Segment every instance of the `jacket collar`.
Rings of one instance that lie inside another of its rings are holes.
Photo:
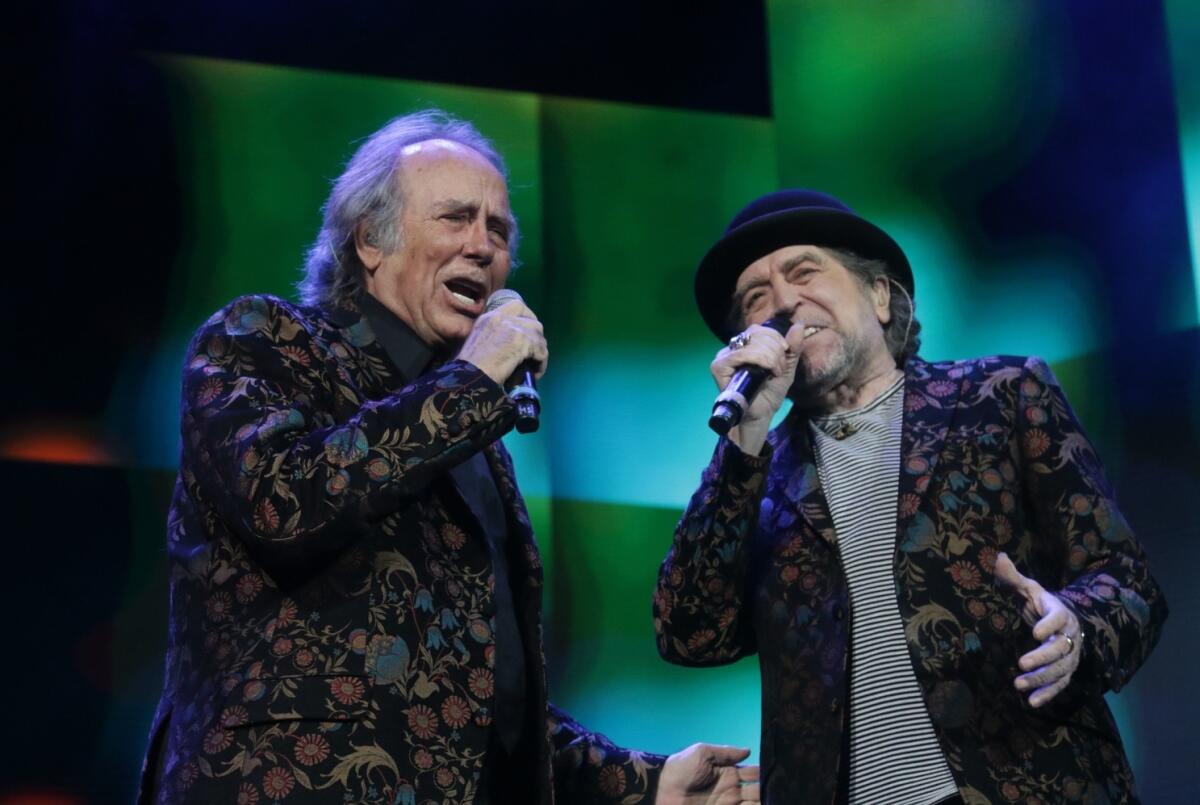
[[[914,357],[905,366],[904,404],[897,506],[897,533],[902,535],[902,543],[919,543],[932,534],[932,524],[925,515],[917,516],[917,511],[928,489],[930,476],[937,464],[956,410],[961,389],[961,381],[953,375],[954,365],[934,365]],[[805,413],[794,409],[772,434],[774,453],[772,474],[782,488],[777,490],[796,507],[797,512],[824,539],[832,544],[836,542],[836,534],[826,498],[818,474]]]

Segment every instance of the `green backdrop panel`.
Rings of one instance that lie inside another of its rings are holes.
[[[760,719],[760,685],[756,658],[748,658],[728,667],[700,669],[670,665],[657,656],[650,608],[658,567],[671,542],[671,535],[682,511],[675,509],[594,503],[559,499],[554,505],[556,574],[559,638],[570,646],[551,681],[551,697],[587,725],[602,731],[618,743],[648,751],[672,752],[698,740],[740,745],[758,751]]]

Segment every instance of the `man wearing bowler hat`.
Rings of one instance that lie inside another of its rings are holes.
[[[917,357],[920,327],[914,315],[914,280],[907,258],[893,238],[828,194],[787,189],[758,199],[739,213],[696,270],[695,293],[702,317],[724,343],[710,367],[719,388],[726,389],[739,369],[756,368],[765,378],[757,394],[744,394],[741,420],[721,437],[662,566],[653,607],[662,657],[683,665],[718,665],[758,652],[762,671],[761,792],[764,803],[1135,802],[1134,779],[1102,693],[1122,688],[1156,644],[1168,610],[1141,548],[1118,508],[1098,457],[1048,367],[1041,359],[1002,356],[931,364]],[[787,396],[794,407],[775,429],[769,423]]]

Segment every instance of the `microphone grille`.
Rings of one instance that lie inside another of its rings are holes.
[[[523,302],[521,295],[516,291],[508,288],[504,288],[496,291],[490,295],[486,304],[485,312],[490,312],[510,302],[515,301]]]

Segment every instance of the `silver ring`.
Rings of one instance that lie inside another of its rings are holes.
[[[1072,653],[1075,649],[1075,645],[1074,641],[1070,635],[1061,632],[1063,638],[1067,641],[1069,647],[1068,654]]]
[[[729,349],[734,351],[739,350],[746,346],[750,341],[751,335],[746,332],[741,332],[730,338],[728,343]]]

